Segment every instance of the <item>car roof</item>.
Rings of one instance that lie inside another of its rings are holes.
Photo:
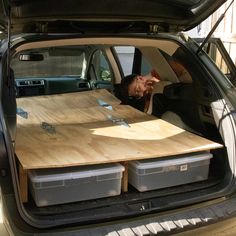
[[[205,19],[223,4],[227,0],[135,0],[103,0],[101,1],[89,0],[9,0],[3,0],[0,4],[0,24],[1,30],[7,33],[7,28],[8,20],[11,19],[11,30],[12,34],[41,32],[39,33],[69,33],[106,32],[113,32],[117,33],[132,32],[136,33],[143,32],[176,32],[191,29]]]

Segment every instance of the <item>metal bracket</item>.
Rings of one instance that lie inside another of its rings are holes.
[[[155,24],[151,24],[150,23],[149,28],[150,33],[155,34],[157,34],[159,29],[159,25]]]
[[[113,109],[112,105],[109,104],[100,99],[97,99],[97,101],[99,104],[101,106],[108,109],[109,110],[113,110]]]
[[[35,25],[35,26],[37,30],[38,33],[47,33],[48,31],[48,22],[40,22]]]
[[[46,122],[42,122],[41,127],[46,131],[51,134],[57,133],[56,132],[56,131],[55,127],[50,124]]]
[[[21,108],[17,108],[17,112],[16,110],[17,115],[18,115],[26,119],[28,118],[28,112],[25,111]]]
[[[130,126],[126,120],[122,118],[117,118],[111,115],[109,115],[107,116],[109,120],[110,120],[114,123],[118,125],[121,125],[126,127],[130,127]]]

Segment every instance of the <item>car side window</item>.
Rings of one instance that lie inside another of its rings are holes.
[[[203,48],[205,51],[209,56],[215,63],[218,67],[230,80],[235,86],[236,84],[236,69],[235,65],[222,42],[219,38],[211,38],[206,44]],[[204,39],[195,39],[198,43],[202,43],[202,40]]]
[[[113,75],[106,57],[105,56],[102,50],[96,50],[93,55],[92,58],[89,68],[89,71],[88,71],[91,84],[94,89],[98,88],[102,88],[111,89],[112,87]]]
[[[94,66],[94,71],[96,75],[96,79],[100,81],[107,81],[111,82],[112,78],[112,75],[110,67],[106,58],[101,50],[97,50],[93,55],[92,62],[93,68]]]
[[[135,48],[131,46],[115,46],[114,49],[117,56],[119,62],[124,75],[125,76],[132,73],[132,70],[134,58],[134,50]]]
[[[152,69],[151,65],[148,61],[142,54],[139,50],[132,46],[115,46],[114,49],[117,55],[121,68],[123,72],[124,76],[128,75],[132,73],[143,74],[143,75],[148,74],[151,70]]]
[[[141,65],[141,74],[144,75],[150,73],[151,69],[152,71],[152,66],[151,65],[148,61],[144,56],[142,56]]]
[[[207,44],[205,49],[210,57],[211,57],[216,64],[226,76],[228,74],[230,73],[230,70],[224,57],[224,56],[217,45],[217,44],[214,43],[212,42]]]

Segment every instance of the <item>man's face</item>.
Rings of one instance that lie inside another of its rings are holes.
[[[128,90],[129,96],[132,96],[137,98],[141,98],[147,93],[147,89],[145,81],[143,77],[141,76],[136,76],[136,77],[130,85],[129,84]]]

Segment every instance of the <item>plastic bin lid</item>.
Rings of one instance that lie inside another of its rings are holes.
[[[203,153],[191,154],[193,153],[188,154],[172,156],[166,157],[166,159],[154,158],[153,159],[139,160],[130,162],[130,166],[132,166],[138,169],[149,169],[161,167],[165,166],[169,166],[178,165],[196,162],[201,161],[208,160],[213,157],[211,153],[207,152],[201,152]]]
[[[125,168],[120,164],[116,163],[113,163],[109,164],[102,164],[98,165],[80,166],[73,167],[55,168],[44,169],[30,170],[29,172],[29,176],[32,182],[38,182],[55,181],[60,180],[73,179],[91,177],[104,175],[108,174],[112,174],[116,173],[123,172]]]

